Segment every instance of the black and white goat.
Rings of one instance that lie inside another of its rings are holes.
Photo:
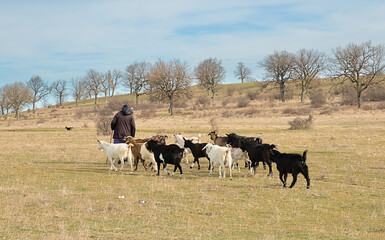
[[[289,188],[292,188],[295,184],[297,180],[297,176],[300,172],[304,176],[307,182],[307,188],[311,187],[310,186],[310,181],[308,167],[306,163],[307,150],[304,151],[302,155],[298,154],[292,154],[281,153],[276,150],[272,150],[271,158],[273,162],[277,163],[277,169],[279,172],[279,177],[283,184],[283,187],[286,187],[286,182],[288,173],[291,173],[293,177],[293,180]]]
[[[145,145],[148,150],[154,154],[155,160],[157,164],[157,174],[159,177],[160,166],[161,162],[163,165],[163,169],[169,176],[169,174],[166,169],[167,164],[172,164],[174,165],[174,169],[172,173],[173,176],[178,167],[180,174],[180,178],[181,176],[182,178],[183,174],[182,168],[180,164],[183,156],[184,149],[175,144],[166,145],[160,144],[157,142],[153,140],[149,140]]]

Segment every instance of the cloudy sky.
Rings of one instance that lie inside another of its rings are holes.
[[[258,62],[276,50],[284,50],[295,53],[301,48],[316,49],[331,55],[333,48],[351,43],[360,43],[370,40],[376,45],[385,43],[385,0],[271,0],[267,1],[251,0],[197,0],[193,1],[175,0],[60,0],[0,0],[0,86],[17,81],[27,82],[33,75],[38,75],[44,80],[50,82],[84,76],[87,70],[91,68],[101,72],[116,69],[121,70],[136,61],[144,61],[154,62],[159,58],[165,60],[178,59],[188,62],[192,70],[205,58],[214,57],[220,59],[227,72],[225,83],[237,82],[233,72],[237,63],[241,61],[253,70],[254,77],[258,80],[263,79],[263,71],[258,68]]]

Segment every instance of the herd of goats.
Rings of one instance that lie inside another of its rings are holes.
[[[226,134],[226,136],[218,136],[217,131],[213,131],[208,134],[213,143],[201,143],[199,137],[192,137],[186,138],[179,134],[174,134],[175,140],[175,144],[166,144],[167,135],[156,135],[150,138],[142,139],[135,139],[131,137],[125,138],[125,143],[114,144],[99,140],[99,150],[104,150],[111,165],[110,170],[118,171],[114,164],[115,159],[121,165],[120,172],[127,161],[131,166],[131,170],[137,170],[140,161],[146,171],[150,166],[159,176],[160,165],[163,164],[163,170],[168,174],[166,167],[168,163],[174,165],[174,169],[172,175],[179,169],[181,178],[183,175],[181,164],[183,157],[188,164],[188,155],[192,154],[194,160],[190,168],[193,168],[195,163],[200,167],[199,158],[207,158],[209,162],[210,177],[213,170],[213,166],[217,165],[219,169],[219,176],[225,178],[225,166],[229,167],[230,180],[235,166],[236,166],[240,172],[239,161],[243,160],[250,173],[255,172],[260,162],[269,167],[269,172],[268,176],[272,176],[272,162],[276,163],[279,173],[279,177],[285,188],[288,173],[292,174],[293,180],[290,186],[291,189],[295,184],[299,173],[303,174],[307,182],[307,188],[310,188],[310,180],[306,161],[307,149],[302,154],[286,153],[281,153],[275,149],[275,145],[263,143],[261,138],[247,137],[238,135],[234,133]],[[150,162],[147,166],[146,161]]]

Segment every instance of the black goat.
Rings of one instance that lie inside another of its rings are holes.
[[[73,129],[73,127],[67,127],[66,125],[65,129],[69,131]]]
[[[159,177],[160,166],[161,162],[163,165],[163,169],[169,176],[169,174],[166,169],[167,164],[172,164],[174,165],[174,169],[172,173],[173,176],[178,167],[180,172],[180,177],[184,176],[183,175],[182,167],[181,167],[180,163],[183,156],[184,149],[175,144],[166,145],[160,144],[154,140],[149,140],[146,145],[147,149],[152,152],[154,153],[155,160],[157,163],[158,170],[157,174]]]
[[[262,144],[262,139],[258,137],[254,138],[255,137],[247,137],[238,135],[234,133],[229,133],[231,134],[226,134],[227,136],[227,144],[229,144],[234,148],[241,148],[241,140],[243,140],[251,143]],[[251,166],[249,165],[248,167],[247,161],[245,161],[245,168],[249,167],[249,169],[250,171]],[[263,164],[264,169],[266,169],[266,164],[264,161]]]
[[[246,140],[243,139],[239,141],[241,142],[240,148],[244,151],[247,151],[248,153],[249,158],[251,162],[251,166],[254,171],[254,175],[256,172],[256,167],[258,167],[259,163],[259,162],[263,162],[267,164],[269,167],[269,171],[268,176],[270,176],[273,174],[272,171],[272,162],[270,158],[271,152],[274,147],[275,149],[275,145],[265,144],[259,144],[254,142],[250,142]]]
[[[309,176],[308,167],[306,164],[306,160],[307,150],[303,151],[303,155],[297,154],[291,154],[281,153],[277,150],[273,150],[271,156],[272,161],[277,164],[277,169],[279,172],[279,177],[283,184],[283,187],[286,187],[287,173],[291,173],[293,177],[293,180],[289,188],[292,188],[295,184],[297,180],[297,174],[302,173],[305,178],[307,182],[307,190],[310,186],[310,180]]]
[[[193,168],[195,162],[197,162],[198,166],[198,171],[200,168],[199,158],[206,157],[210,162],[210,160],[205,150],[201,150],[208,144],[206,143],[194,143],[190,140],[183,138],[184,142],[184,146],[185,148],[189,148],[191,150],[193,157],[194,155],[194,160],[190,168]],[[210,167],[209,165],[209,169],[210,171]]]

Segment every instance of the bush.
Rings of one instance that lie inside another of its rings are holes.
[[[117,98],[113,98],[112,100],[107,103],[105,107],[105,111],[110,111],[110,114],[112,114],[116,112],[121,111],[122,107],[125,105],[127,105],[131,107],[134,106],[134,101],[132,100]]]
[[[311,128],[312,127],[313,119],[312,115],[308,115],[310,116],[306,119],[296,118],[294,120],[290,121],[289,120],[290,130],[306,130]]]
[[[322,89],[317,88],[319,89],[312,89],[309,94],[309,97],[311,101],[311,105],[314,107],[319,107],[326,103],[326,97],[322,90]]]
[[[250,102],[250,100],[244,98],[240,98],[239,100],[238,98],[237,106],[238,108],[242,108],[247,107]]]
[[[227,95],[230,96],[231,96],[235,93],[236,89],[234,86],[229,86],[227,89]]]
[[[342,96],[341,103],[341,105],[357,105],[357,93],[354,88],[352,88],[344,87],[341,92]]]
[[[208,96],[204,95],[197,97],[196,104],[203,105],[201,106],[206,106],[210,104],[210,98]]]
[[[255,100],[258,96],[259,95],[257,91],[248,91],[246,94],[249,99],[251,100]]]
[[[111,134],[110,126],[112,120],[110,116],[106,116],[100,115],[97,120],[96,124],[97,132],[98,135],[102,135],[106,136]]]
[[[381,87],[377,88],[371,88],[364,92],[364,96],[362,97],[366,100],[364,101],[377,101],[375,102],[385,101],[385,88]]]

